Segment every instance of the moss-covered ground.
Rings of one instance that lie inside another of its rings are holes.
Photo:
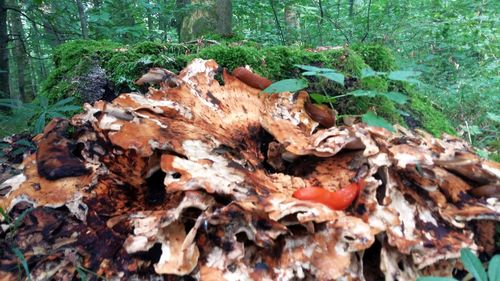
[[[382,77],[371,77],[359,79],[362,70],[369,67],[377,71],[389,71],[397,69],[394,58],[388,49],[375,45],[357,45],[350,48],[343,48],[317,52],[313,52],[297,47],[276,46],[272,47],[264,47],[254,43],[236,44],[232,42],[227,44],[202,46],[198,45],[165,44],[146,42],[130,46],[124,46],[111,41],[72,41],[62,45],[55,51],[53,59],[56,67],[42,86],[42,94],[54,101],[70,96],[79,97],[77,82],[79,77],[86,74],[92,66],[99,65],[105,70],[107,77],[117,94],[137,89],[133,82],[151,67],[161,67],[174,71],[178,71],[194,58],[215,59],[221,66],[231,70],[239,66],[249,65],[254,71],[274,81],[301,76],[301,71],[294,65],[301,64],[335,69],[347,76],[345,88],[324,79],[311,77],[309,91],[335,96],[357,89],[363,89],[384,92],[395,89],[407,95],[409,99],[408,103],[400,106],[385,98],[352,97],[338,100],[334,105],[340,114],[363,114],[370,109],[391,122],[411,127],[420,127],[436,135],[444,132],[453,134],[454,130],[447,118],[426,99],[409,85],[402,84],[396,85]]]

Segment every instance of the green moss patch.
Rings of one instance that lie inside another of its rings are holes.
[[[133,82],[151,67],[161,67],[174,71],[179,71],[194,58],[215,59],[219,65],[232,71],[236,67],[248,65],[256,72],[274,81],[284,79],[301,77],[301,70],[294,66],[300,64],[334,69],[346,76],[346,87],[323,78],[309,76],[309,91],[334,96],[358,89],[362,89],[380,92],[386,92],[395,88],[384,77],[371,77],[359,79],[362,70],[369,66],[376,71],[390,71],[396,68],[394,58],[387,48],[375,45],[357,45],[350,48],[341,48],[318,52],[312,52],[296,47],[282,46],[264,47],[251,43],[236,44],[232,42],[226,44],[205,46],[177,44],[165,44],[153,42],[145,42],[133,45],[123,45],[108,41],[78,40],[61,45],[54,53],[54,62],[56,67],[42,86],[42,94],[54,101],[70,96],[79,97],[80,81],[85,80],[78,78],[88,74],[91,68],[97,65],[102,68],[115,94],[139,90]],[[372,111],[391,122],[411,127],[419,126],[436,135],[445,132],[454,134],[453,127],[444,115],[418,93],[406,90],[405,87],[398,87],[399,91],[407,94],[410,99],[406,105],[398,105],[386,98],[351,97],[339,99],[334,105],[340,114],[352,114],[357,115]],[[408,112],[411,118],[403,117],[400,112]]]

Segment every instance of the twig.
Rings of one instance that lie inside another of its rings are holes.
[[[25,13],[19,9],[10,6],[6,6],[5,9],[8,10],[14,11],[20,14],[24,17],[29,21],[37,25],[47,28],[51,30],[56,31],[52,26],[48,26],[44,24],[37,22]],[[75,35],[75,33],[64,33],[58,32],[56,33],[71,35]]]
[[[370,29],[370,19],[371,3],[373,1],[369,0],[368,4],[367,21],[367,25],[365,34],[361,41],[361,42],[365,42],[364,41],[367,37],[369,33]]]
[[[270,0],[270,4],[273,12],[276,24],[280,34],[281,40],[283,45],[285,45],[286,42],[284,36],[283,31],[280,24],[277,14],[274,4],[274,0]]]

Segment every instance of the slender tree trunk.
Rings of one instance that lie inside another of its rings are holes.
[[[0,0],[0,98],[10,98],[9,79],[9,58],[7,46],[8,42],[7,23],[7,13],[5,0]]]
[[[293,43],[297,41],[298,29],[299,31],[300,25],[299,18],[296,10],[292,2],[291,4],[289,0],[285,5],[284,12],[284,19],[286,26],[286,39],[287,43]]]
[[[153,39],[153,34],[154,30],[153,23],[153,19],[151,6],[151,2],[149,0],[147,1],[146,12],[146,20],[148,31],[148,39],[151,40]]]
[[[285,45],[286,42],[283,31],[281,27],[277,13],[275,6],[275,4],[274,0],[268,0],[270,1],[270,5],[272,9],[276,25],[278,29],[281,39],[282,44]]]
[[[323,45],[323,34],[322,29],[324,21],[324,12],[322,2],[322,0],[319,0],[319,8],[320,18],[318,23],[319,39],[319,44],[322,45]]]
[[[167,39],[168,29],[169,31],[170,26],[172,26],[172,23],[167,21],[167,13],[166,9],[168,4],[168,0],[163,0],[163,4],[161,8],[160,7],[160,11],[162,11],[159,16],[159,22],[160,30],[164,31],[163,32],[163,40],[166,41]]]
[[[217,33],[225,35],[231,34],[232,30],[232,1],[230,0],[216,0],[215,6],[215,10],[217,18],[217,22],[216,27]]]
[[[76,2],[78,10],[80,22],[82,34],[82,38],[85,39],[89,39],[89,33],[88,26],[87,17],[84,6],[81,0],[76,0]]]
[[[349,0],[349,18],[352,18],[354,13],[354,0]]]
[[[28,46],[25,38],[23,26],[20,13],[13,10],[10,14],[10,18],[12,26],[12,30],[14,39],[14,54],[15,60],[17,67],[17,78],[18,83],[19,95],[22,101],[27,102],[31,101],[34,97],[34,93],[30,83],[26,84],[26,81],[31,81],[31,73],[28,66],[28,52],[27,48]],[[18,1],[14,0],[10,4],[17,9],[19,9]],[[25,68],[27,70],[25,73]]]
[[[38,77],[40,81],[44,80],[47,76],[47,72],[44,60],[42,59],[44,55],[42,51],[40,36],[40,32],[36,24],[32,22],[31,23],[31,40],[35,54],[39,59],[38,64],[38,69],[39,77]]]

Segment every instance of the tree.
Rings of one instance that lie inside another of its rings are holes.
[[[87,21],[87,17],[84,6],[81,0],[76,0],[79,16],[81,27],[82,35],[83,39],[89,39],[89,34]]]
[[[26,38],[21,17],[19,4],[18,4],[17,0],[11,0],[10,6],[14,8],[11,10],[9,18],[12,26],[12,32],[11,37],[13,37],[14,48],[13,52],[17,70],[17,85],[20,97],[22,101],[26,102],[31,101],[34,97],[34,93],[31,84],[31,72],[29,68],[28,51],[27,52],[28,45],[26,41]],[[26,81],[30,81],[27,85]]]
[[[7,46],[8,42],[7,23],[7,12],[5,0],[0,0],[0,98],[10,98],[9,79],[9,65],[8,50]]]
[[[207,1],[199,0],[177,0],[176,5],[179,10],[176,17],[178,29],[179,39],[181,42],[195,39],[208,34],[217,34],[226,35],[231,33],[232,29],[232,0],[211,0]]]

